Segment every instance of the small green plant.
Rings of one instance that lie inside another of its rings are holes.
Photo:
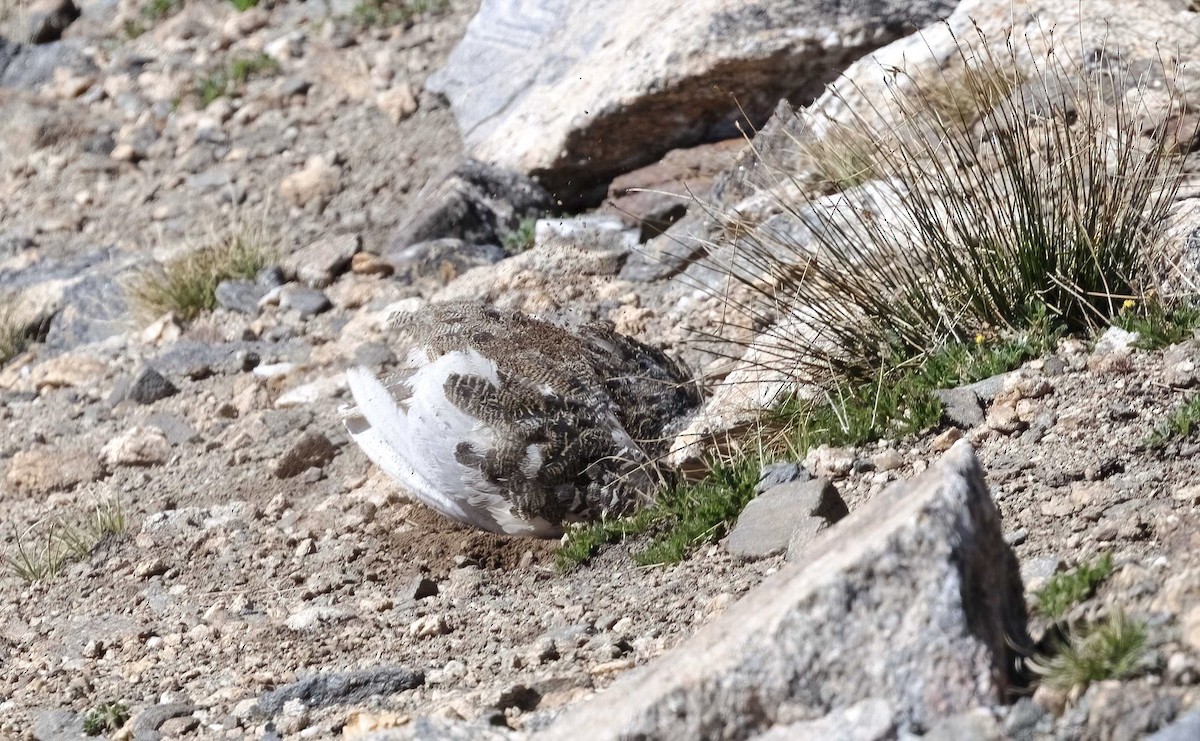
[[[250,8],[255,7],[259,4],[259,0],[230,0],[231,5],[240,12],[244,12]]]
[[[1166,419],[1156,426],[1146,441],[1147,446],[1154,449],[1161,449],[1174,440],[1188,438],[1200,429],[1200,396],[1195,396],[1171,412]]]
[[[224,71],[216,71],[198,80],[195,87],[196,94],[200,101],[202,109],[218,99],[226,95],[230,89],[229,80]]]
[[[715,465],[702,482],[677,484],[664,492],[655,503],[626,517],[596,524],[571,532],[556,557],[560,570],[567,570],[589,559],[602,545],[635,536],[650,535],[649,545],[632,556],[637,564],[644,566],[677,563],[695,546],[721,538],[744,507],[752,499],[761,468],[756,462],[747,459],[740,462]]]
[[[1181,342],[1194,336],[1196,329],[1200,327],[1200,307],[1190,304],[1182,304],[1172,307],[1166,307],[1158,302],[1140,305],[1130,298],[1124,302],[1114,323],[1127,331],[1139,333],[1137,346],[1143,349],[1152,350]]]
[[[249,80],[276,74],[280,68],[278,62],[270,56],[261,53],[255,56],[236,58],[230,61],[224,68],[216,70],[197,80],[195,87],[195,93],[201,103],[201,107],[206,107],[214,101],[223,96],[237,94]]]
[[[521,220],[516,228],[502,235],[501,240],[502,246],[505,252],[510,255],[520,254],[534,246],[537,218],[526,218]]]
[[[1056,621],[1061,620],[1072,607],[1093,595],[1095,591],[1113,572],[1113,562],[1110,554],[1105,554],[1092,563],[1081,565],[1072,571],[1054,575],[1045,586],[1035,593],[1035,604],[1037,612]]]
[[[126,515],[119,501],[113,499],[97,503],[86,517],[74,519],[58,518],[48,524],[43,534],[35,538],[35,544],[27,544],[26,539],[20,536],[16,538],[15,551],[5,557],[8,567],[18,576],[29,582],[49,581],[57,577],[70,562],[86,558],[97,546],[108,538],[123,535],[127,529]]]
[[[869,380],[836,382],[818,398],[806,400],[791,396],[768,415],[768,425],[783,431],[783,449],[790,457],[803,457],[810,448],[824,444],[836,446],[857,446],[887,437],[902,438],[938,426],[943,408],[933,392],[975,382],[1014,369],[1027,360],[1042,355],[1052,344],[1052,337],[1042,332],[1031,332],[1014,339],[988,341],[981,336],[972,344],[948,342],[918,357],[907,360],[896,358],[886,360],[882,370]]]
[[[151,0],[142,7],[141,12],[142,17],[151,22],[161,20],[179,11],[183,5],[183,0]]]
[[[1146,645],[1146,631],[1142,624],[1130,620],[1121,612],[1115,612],[1105,622],[1070,632],[1066,644],[1061,644],[1052,656],[1035,659],[1030,662],[1031,669],[1049,686],[1068,692],[1098,681],[1127,678],[1137,673]]]
[[[224,280],[238,278],[249,279],[272,261],[275,252],[262,242],[248,235],[238,235],[218,245],[198,250],[160,265],[150,267],[137,274],[128,285],[129,294],[144,316],[154,318],[173,311],[179,319],[187,321],[216,307],[216,288]]]
[[[97,705],[88,711],[83,718],[83,732],[89,736],[95,736],[120,730],[131,716],[128,708],[123,702],[105,702]]]
[[[229,77],[235,84],[240,85],[255,77],[266,76],[277,73],[280,68],[278,62],[264,52],[252,57],[240,58],[232,60],[229,65]]]
[[[353,17],[364,25],[385,27],[411,23],[419,17],[444,12],[448,5],[448,0],[363,0],[353,9]]]

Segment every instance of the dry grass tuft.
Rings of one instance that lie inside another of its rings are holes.
[[[144,319],[151,319],[173,311],[181,320],[187,321],[216,308],[216,288],[224,280],[237,278],[252,279],[258,271],[270,264],[277,254],[276,250],[255,234],[243,232],[215,245],[194,251],[164,263],[151,266],[136,275],[128,284],[127,290],[137,309]]]

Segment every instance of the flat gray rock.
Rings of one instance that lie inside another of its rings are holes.
[[[1189,712],[1181,716],[1168,726],[1147,737],[1145,741],[1193,741],[1200,738],[1200,708]]]
[[[561,719],[534,739],[599,739],[750,738],[789,718],[819,717],[871,698],[885,701],[893,711],[899,736],[933,726],[938,719],[1001,703],[1017,678],[1013,674],[1018,651],[1029,646],[1024,598],[1015,556],[1003,540],[999,515],[971,446],[962,440],[920,477],[877,495],[809,546],[807,561],[786,566],[675,650],[625,677],[589,702],[567,709]]]
[[[949,14],[955,3],[944,0],[872,0],[850,4],[813,0],[662,0],[651,3],[599,0],[583,3],[566,0],[485,0],[446,65],[427,80],[426,87],[448,97],[468,152],[473,158],[536,177],[566,204],[602,199],[608,179],[654,161],[673,148],[741,136],[734,123],[747,120],[754,129],[764,124],[780,99],[813,100],[848,60]]]
[[[788,550],[794,535],[799,530],[810,536],[848,515],[848,509],[832,484],[823,480],[808,481],[794,481],[774,487],[752,500],[742,512],[725,542],[726,549],[735,556],[752,559],[766,557]]]
[[[352,258],[361,249],[362,241],[358,234],[346,234],[320,239],[307,245],[291,255],[284,262],[284,270],[293,274],[302,282],[313,288],[323,288],[329,285],[339,276],[349,270]]]
[[[887,741],[895,738],[895,718],[891,706],[884,700],[871,698],[846,708],[840,708],[819,719],[775,726],[765,733],[754,737],[754,741]]]
[[[323,672],[279,687],[261,696],[258,703],[259,710],[264,715],[270,717],[280,712],[289,700],[300,700],[309,708],[337,704],[361,703],[376,695],[384,697],[421,686],[424,682],[424,676],[422,672],[396,666],[387,666],[346,672]]]
[[[942,415],[945,420],[951,424],[964,430],[968,430],[983,424],[986,418],[978,395],[971,388],[957,388],[934,391],[934,395],[943,405]]]
[[[220,306],[228,310],[252,316],[257,316],[261,310],[259,302],[270,289],[258,283],[242,279],[228,279],[219,283],[215,292],[215,299]]]

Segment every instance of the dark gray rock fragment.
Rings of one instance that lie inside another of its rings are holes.
[[[976,392],[968,387],[934,391],[934,395],[943,405],[942,415],[945,421],[964,430],[968,430],[983,424],[986,418],[980,399]]]
[[[763,558],[788,550],[790,555],[791,543],[796,542],[798,550],[821,530],[846,516],[849,510],[832,484],[822,480],[812,481],[795,481],[772,488],[751,501],[739,516],[726,541],[726,548],[733,554],[742,558]]]
[[[43,44],[59,40],[62,36],[63,31],[80,16],[80,10],[72,0],[43,0],[30,6],[27,20],[28,36],[30,42],[36,44]]]
[[[332,308],[332,304],[326,295],[318,290],[298,285],[287,285],[282,288],[279,295],[279,303],[281,308],[297,311],[303,319],[326,312]]]
[[[503,234],[515,230],[522,219],[538,216],[553,207],[550,196],[538,183],[525,175],[496,168],[470,159],[463,161],[427,198],[418,200],[410,209],[392,235],[387,251],[389,255],[423,241],[453,237],[471,244],[498,244]]]
[[[396,666],[390,666],[347,672],[331,672],[317,674],[277,688],[261,696],[258,703],[259,711],[267,717],[277,714],[289,700],[300,700],[309,708],[338,704],[362,703],[375,695],[384,697],[421,686],[424,682],[424,672]]]
[[[1181,716],[1169,725],[1146,737],[1145,741],[1194,741],[1200,738],[1200,709],[1195,709]]]
[[[178,388],[159,372],[152,368],[146,367],[135,377],[128,391],[127,398],[141,404],[150,404],[178,393]]]
[[[777,486],[796,481],[803,482],[812,480],[812,474],[799,462],[793,461],[789,462],[779,462],[766,465],[762,469],[759,480],[755,487],[755,493],[760,494]]]

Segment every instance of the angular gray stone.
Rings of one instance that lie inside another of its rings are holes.
[[[87,736],[83,731],[83,715],[64,708],[57,708],[39,712],[35,717],[32,726],[29,730],[32,738],[38,741],[85,741],[96,738]]]
[[[967,738],[973,741],[1002,741],[1004,735],[999,724],[991,713],[985,709],[976,709],[939,719],[922,738],[931,741],[962,741]]]
[[[218,284],[215,293],[215,299],[220,306],[228,310],[252,316],[257,316],[261,310],[259,302],[268,292],[268,288],[257,283],[242,279],[227,279]]]
[[[324,288],[349,269],[352,258],[361,249],[362,241],[358,234],[345,234],[318,240],[302,248],[288,257],[284,262],[284,270],[296,276],[298,280],[313,288]]]
[[[890,706],[886,701],[872,698],[864,700],[849,707],[836,709],[822,718],[775,726],[765,733],[754,737],[754,741],[888,741],[895,738],[896,719]]]
[[[416,243],[388,255],[387,262],[394,268],[397,280],[412,285],[442,286],[474,267],[495,264],[505,257],[504,249],[494,244],[471,244],[457,238],[444,238]]]
[[[1164,380],[1168,385],[1178,388],[1192,388],[1200,383],[1200,341],[1193,340],[1172,346],[1166,350],[1163,357],[1164,373]]]
[[[465,160],[422,199],[415,199],[392,234],[384,257],[389,257],[414,244],[442,238],[456,238],[471,244],[500,244],[503,234],[517,229],[523,219],[537,217],[551,208],[553,204],[548,194],[536,181],[518,173],[486,165],[473,160]]]
[[[618,174],[652,162],[673,148],[739,136],[735,123],[748,119],[752,129],[763,125],[780,99],[812,100],[849,60],[948,14],[955,5],[947,0],[873,0],[846,5],[819,0],[671,0],[633,5],[622,0],[485,0],[446,65],[427,80],[426,87],[448,97],[469,154],[477,159],[534,176],[567,205],[603,198],[604,184]],[[668,113],[687,110],[686,117]]]
[[[178,388],[159,372],[152,368],[146,367],[136,376],[128,391],[127,398],[141,404],[150,404],[178,393]]]
[[[622,268],[620,276],[623,280],[642,282],[652,282],[666,279],[683,271],[692,260],[703,253],[706,242],[713,238],[714,225],[708,216],[689,213],[661,234],[651,239],[636,249]]]
[[[872,697],[887,702],[895,714],[898,736],[930,727],[940,718],[1000,703],[1018,681],[1014,668],[1019,651],[1030,650],[1024,599],[1015,556],[1003,541],[999,516],[971,447],[962,440],[918,479],[896,485],[872,499],[810,545],[807,561],[785,567],[678,648],[623,678],[594,699],[567,710],[539,739],[694,738],[747,739],[782,719],[816,717]]]
[[[1194,741],[1200,738],[1200,709],[1195,709],[1177,718],[1172,723],[1153,734],[1146,737],[1145,741]]]
[[[937,390],[933,394],[943,405],[942,415],[944,420],[961,429],[968,430],[983,424],[986,417],[978,396],[972,389],[964,388]]]
[[[789,544],[798,530],[803,531],[805,543],[820,530],[848,515],[848,509],[831,483],[821,480],[811,481],[795,481],[777,486],[756,497],[743,510],[725,542],[726,549],[735,556],[749,559],[764,558],[789,549]]]
[[[755,493],[760,494],[777,486],[797,481],[803,482],[812,480],[812,474],[799,462],[793,461],[789,462],[780,462],[769,464],[763,467],[758,481],[755,487]]]
[[[97,70],[96,65],[81,50],[80,43],[57,41],[36,45],[15,44],[0,37],[0,87],[4,87],[34,91],[53,80],[56,69],[64,68],[78,75],[94,74]]]
[[[163,431],[172,447],[199,442],[202,438],[194,428],[184,419],[177,415],[164,412],[156,412],[149,415],[146,419],[146,423]]]
[[[424,682],[424,673],[395,665],[376,668],[345,672],[329,672],[314,675],[277,688],[261,696],[258,702],[259,711],[268,718],[281,711],[289,700],[300,700],[309,708],[320,707],[332,704],[352,704],[364,702],[374,695],[385,697],[421,686]]]
[[[332,304],[326,295],[318,290],[297,285],[287,285],[279,289],[279,304],[281,308],[295,310],[303,317],[310,317],[326,312],[332,308]]]

